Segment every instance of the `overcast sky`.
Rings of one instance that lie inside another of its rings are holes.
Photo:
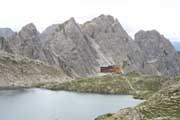
[[[32,22],[36,25],[38,30],[41,31],[45,29],[48,26],[55,23],[61,23],[70,18],[70,17],[74,17],[78,23],[82,23],[93,18],[98,16],[101,14],[109,14],[117,18],[127,32],[133,37],[135,33],[141,29],[147,30],[154,29],[158,30],[159,32],[163,34],[172,41],[180,41],[180,0],[0,0],[1,5],[0,10],[0,27],[9,27],[17,31],[21,29],[21,27],[28,23]]]

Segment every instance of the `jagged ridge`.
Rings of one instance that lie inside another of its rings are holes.
[[[65,73],[71,76],[89,76],[96,75],[99,71],[99,67],[102,66],[113,64],[121,65],[126,73],[134,71],[145,74],[164,75],[180,75],[180,61],[178,56],[175,50],[172,46],[168,39],[161,35],[155,30],[149,31],[142,31],[138,32],[135,36],[135,41],[129,36],[118,21],[118,20],[109,15],[102,15],[98,17],[81,25],[76,22],[74,18],[72,18],[65,22],[61,24],[56,24],[49,27],[43,32],[39,33],[34,24],[31,23],[23,27],[21,31],[16,34],[11,35],[11,37],[3,38],[0,39],[0,46],[1,50],[11,53],[16,54],[22,55],[34,59],[38,59],[48,63],[53,66],[57,66],[63,69]]]

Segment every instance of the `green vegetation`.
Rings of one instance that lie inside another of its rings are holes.
[[[171,85],[162,89],[158,92],[156,93],[145,102],[137,107],[141,113],[143,113],[145,117],[150,119],[155,118],[161,116],[171,116],[175,117],[180,118],[180,83],[176,83],[176,84]]]
[[[39,87],[42,87],[54,90],[63,90],[81,92],[91,93],[110,94],[128,94],[132,95],[136,98],[141,98],[147,100],[145,102],[133,108],[130,108],[124,109],[119,112],[114,114],[108,113],[97,118],[94,120],[151,120],[176,120],[180,119],[180,86],[179,77],[174,78],[163,76],[141,75],[138,74],[134,72],[133,72],[126,75],[108,75],[96,77],[85,78],[81,78],[67,82],[61,83],[40,84],[39,83]]]
[[[64,83],[60,84],[52,84],[48,86],[49,89],[56,90],[64,90],[80,92],[96,93],[107,94],[128,94],[132,91],[127,82],[125,82],[123,77],[121,76],[112,76],[108,75],[110,76],[97,77],[87,78],[83,78],[69,82]]]
[[[174,78],[163,76],[141,75],[138,74],[134,72],[133,72],[126,75],[108,75],[99,77],[83,78],[77,80],[71,81],[65,83],[57,84],[50,84],[46,87],[53,90],[64,90],[80,92],[85,92],[105,94],[128,94],[132,95],[136,98],[141,98],[147,100],[145,102],[133,108],[128,108],[114,114],[109,113],[98,117],[94,120],[150,120],[176,120],[180,119],[180,86],[179,77]]]
[[[117,113],[116,113],[109,117],[104,115],[100,116],[94,120],[180,120],[180,82],[176,80],[175,81],[171,80],[170,80],[171,82],[168,81],[168,84],[164,85],[160,90],[155,93],[150,97],[143,103],[133,108],[127,108],[122,110]]]
[[[91,93],[110,94],[127,94],[134,95],[135,98],[139,98],[146,99],[150,97],[150,96],[161,88],[163,84],[168,78],[168,77],[153,76],[141,75],[140,75],[136,73],[130,73],[127,75],[107,75],[98,77],[82,78],[75,80],[63,83],[57,84],[58,83],[53,84],[53,83],[47,85],[46,83],[45,88],[47,88],[53,90],[63,90],[81,92]],[[44,87],[43,85],[39,85],[40,87]]]
[[[96,120],[101,120],[106,119],[113,116],[113,114],[112,113],[108,113],[106,114],[105,114],[95,119]]]
[[[180,81],[180,76],[177,76],[176,79],[178,81]]]

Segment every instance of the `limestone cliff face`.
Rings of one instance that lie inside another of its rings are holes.
[[[118,20],[113,18],[112,16],[108,16],[102,15],[82,25],[82,29],[85,35],[89,36],[92,39],[100,46],[100,49],[106,56],[112,64],[117,64],[123,66],[125,72],[129,72],[134,71],[144,72],[144,61],[146,61],[145,57],[139,46],[135,43],[132,39],[122,27]],[[145,71],[148,72],[148,69]],[[151,67],[149,66],[148,66],[149,68]]]
[[[180,74],[180,61],[178,57],[178,55],[175,49],[172,45],[169,40],[155,30],[151,30],[153,31],[139,31],[139,32],[135,34],[135,42],[139,45],[141,49],[145,54],[147,59],[146,64],[149,64],[155,67],[160,74],[172,75],[176,75]]]
[[[125,72],[137,71],[138,72],[147,74],[164,75],[179,75],[180,73],[180,61],[176,52],[176,51],[168,39],[156,31],[155,30],[144,32],[146,31],[139,31],[135,36],[135,41],[129,36],[123,28],[118,21],[111,16],[107,15],[102,15],[82,25],[82,30],[84,34],[92,38],[100,47],[100,49],[106,57],[108,59],[113,63],[111,64],[118,64],[123,66]]]
[[[79,25],[76,22],[72,17],[71,19],[62,24],[60,24],[54,25],[46,29],[41,35],[41,41],[43,45],[43,48],[47,49],[53,53],[56,57],[56,60],[57,58],[60,65],[63,60],[63,63],[67,66],[78,75],[82,76],[86,76],[95,74],[97,73],[97,69],[99,69],[98,54],[98,52],[92,47],[91,42],[82,32]]]
[[[135,36],[135,41],[129,36],[118,21],[118,20],[109,15],[102,15],[98,17],[81,25],[78,24],[73,18],[61,24],[56,24],[49,26],[46,30],[41,33],[39,33],[34,24],[31,23],[23,27],[18,33],[12,34],[7,37],[0,37],[0,50],[15,54],[21,55],[27,57],[34,59],[38,59],[48,63],[50,65],[59,67],[63,69],[65,73],[71,76],[87,76],[96,75],[99,71],[100,66],[104,66],[116,64],[117,65],[121,65],[126,73],[134,71],[141,73],[149,74],[162,75],[176,75],[180,74],[180,61],[175,50],[168,40],[156,31],[142,31],[138,32]]]
[[[2,48],[4,51],[9,52],[14,54],[18,54],[24,56],[34,59],[42,59],[44,55],[43,54],[41,48],[39,36],[40,34],[37,30],[34,24],[30,23],[22,28],[18,33],[11,36],[6,39]]]

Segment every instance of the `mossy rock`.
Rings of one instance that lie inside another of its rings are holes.
[[[95,120],[101,120],[108,119],[110,116],[111,118],[113,114],[112,113],[109,113],[105,114],[96,118]]]

